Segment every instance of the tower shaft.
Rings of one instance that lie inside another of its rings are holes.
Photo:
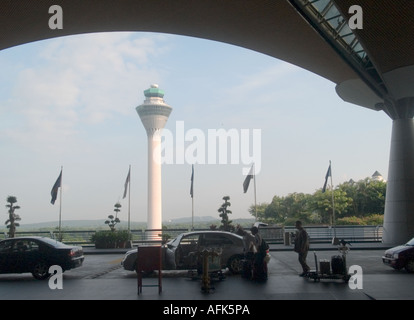
[[[148,141],[148,198],[147,221],[147,229],[150,229],[148,237],[154,240],[160,240],[160,236],[162,228],[162,187],[161,164],[161,132],[165,125],[172,110],[163,100],[164,92],[158,88],[158,85],[151,85],[151,88],[144,91],[145,99],[143,104],[136,108],[138,114],[146,130]]]
[[[162,229],[162,185],[161,162],[161,156],[160,149],[161,146],[160,131],[148,134],[148,211],[147,216],[148,222],[147,229]]]

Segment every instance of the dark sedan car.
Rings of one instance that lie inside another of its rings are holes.
[[[384,255],[382,258],[383,263],[394,268],[398,270],[404,268],[410,273],[414,272],[414,237],[404,245],[399,246],[391,248],[385,251]]]
[[[49,277],[49,267],[53,265],[59,265],[63,271],[75,268],[81,266],[84,260],[83,249],[78,246],[70,246],[49,238],[43,237],[18,237],[0,241],[0,273],[24,273],[29,272],[37,279],[45,279]]]
[[[206,248],[215,248],[220,249],[220,265],[223,269],[227,267],[232,273],[239,273],[241,270],[241,262],[244,257],[245,247],[245,243],[243,237],[233,233],[221,231],[195,231],[181,234],[174,239],[170,241],[162,247],[162,266],[164,270],[190,269],[194,269],[198,267],[197,253]],[[127,252],[122,262],[124,270],[135,271],[137,264],[137,248]]]

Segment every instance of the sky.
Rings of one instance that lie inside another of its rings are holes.
[[[249,168],[251,163],[241,156],[232,161],[214,164],[208,162],[208,131],[222,129],[242,137],[242,131],[250,137],[249,151],[253,153],[253,132],[258,133],[260,145],[256,145],[256,192],[256,203],[270,203],[274,195],[285,196],[294,192],[313,193],[323,186],[326,172],[331,160],[333,185],[352,179],[356,181],[370,176],[377,170],[387,179],[392,121],[385,114],[344,102],[335,94],[335,84],[313,73],[269,56],[232,45],[195,38],[157,33],[129,32],[77,35],[35,42],[0,51],[0,197],[3,201],[4,222],[7,218],[6,200],[9,195],[17,196],[22,225],[29,223],[57,221],[61,207],[61,220],[96,219],[105,220],[118,201],[122,206],[118,217],[125,222],[128,218],[128,196],[123,200],[124,184],[131,164],[130,205],[131,221],[143,222],[147,220],[147,135],[135,109],[145,99],[143,91],[155,83],[165,92],[164,101],[173,108],[165,128],[173,139],[174,160],[162,164],[162,208],[164,220],[192,216],[192,200],[190,196],[191,163],[187,158],[180,162],[175,156],[183,151],[177,128],[187,134],[198,133],[198,139],[205,137],[205,162],[194,164],[194,216],[218,217],[223,196],[230,196],[232,214],[229,219],[252,218],[247,209],[255,203],[253,180],[245,194],[243,190],[243,168]],[[63,170],[62,203],[59,197],[53,206],[50,202],[52,187],[59,175],[62,166]],[[184,151],[191,152],[196,140],[184,141]]]

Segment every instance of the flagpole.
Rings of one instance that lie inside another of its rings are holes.
[[[61,227],[61,223],[62,205],[62,188],[63,182],[62,184],[63,178],[63,166],[61,166],[61,174],[62,174],[60,182],[60,201],[59,218],[59,228],[58,226],[59,232],[59,241],[62,241]]]
[[[334,234],[335,239],[336,237],[336,220],[335,215],[334,198],[334,189],[332,176],[332,172],[331,161],[330,162],[330,167],[331,169],[330,174],[331,180],[332,198],[332,214],[333,220]]]
[[[257,221],[257,211],[256,192],[256,187],[255,168],[255,163],[253,162],[251,167],[243,183],[243,189],[244,193],[246,193],[248,189],[250,182],[251,179],[254,179],[254,197],[255,217],[255,221]]]
[[[128,193],[129,191],[128,202],[128,234],[130,231],[130,208],[131,192],[131,175],[130,177],[131,169],[131,165],[129,165],[129,186]]]
[[[257,223],[257,210],[256,193],[256,180],[255,167],[255,163],[253,163],[253,171],[254,187],[254,194],[255,210],[255,220]]]
[[[192,231],[194,231],[194,197],[192,197]]]
[[[192,165],[192,169],[191,186],[191,190],[192,206],[192,229],[190,230],[194,231],[194,165]]]

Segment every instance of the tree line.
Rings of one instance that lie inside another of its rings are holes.
[[[304,224],[325,225],[332,225],[335,216],[335,224],[340,225],[381,225],[383,222],[383,217],[385,206],[386,182],[370,178],[366,178],[356,182],[352,180],[342,183],[333,189],[329,189],[324,192],[320,188],[312,194],[298,193],[292,193],[286,196],[279,196],[275,195],[270,203],[262,203],[257,205],[257,220],[272,224],[294,225],[296,220],[301,220]],[[256,216],[255,205],[251,205],[249,209],[250,214]]]

